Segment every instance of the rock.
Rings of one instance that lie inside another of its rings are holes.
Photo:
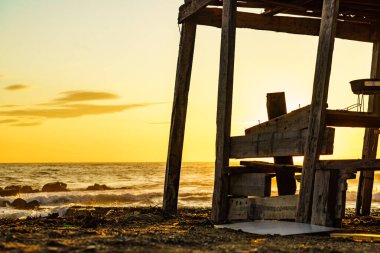
[[[6,201],[0,201],[0,207],[6,207],[10,205],[10,202],[5,200]]]
[[[11,190],[20,191],[21,187],[20,185],[9,185],[11,186],[7,186],[6,185],[5,190]]]
[[[27,203],[27,209],[35,209],[39,207],[40,205],[38,201],[36,200],[34,200]]]
[[[21,209],[23,210],[28,208],[26,208],[27,206],[27,202],[24,200],[20,198],[18,198],[14,200],[10,205],[16,209]]]
[[[0,190],[0,196],[4,197],[5,196],[15,196],[19,194],[19,190],[9,189],[3,189],[5,190]]]
[[[49,183],[44,185],[42,189],[43,192],[57,192],[68,191],[67,188],[67,184],[60,182],[56,182],[52,183]]]
[[[28,202],[23,199],[19,198],[17,198],[9,205],[13,207],[13,208],[23,210],[28,210],[38,208],[40,205],[38,201],[36,200],[34,200],[28,203]]]
[[[32,189],[32,187],[30,186],[22,186],[20,189],[20,193],[34,193],[39,191],[37,190]]]
[[[94,186],[90,186],[86,189],[89,190],[108,190],[113,189],[109,187],[103,184],[104,185],[96,184],[92,185]]]

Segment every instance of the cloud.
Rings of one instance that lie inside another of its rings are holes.
[[[7,86],[3,89],[10,91],[16,91],[29,88],[30,87],[29,85],[21,84],[14,84],[12,85]]]
[[[61,118],[73,118],[85,116],[90,115],[97,115],[114,113],[136,108],[150,106],[156,103],[141,103],[139,104],[134,104],[112,105],[103,105],[81,104],[70,104],[62,106],[57,108],[41,109],[32,109],[14,110],[0,111],[0,116],[28,117],[33,117],[54,119]]]
[[[66,103],[71,102],[89,101],[94,100],[106,100],[115,99],[119,98],[119,96],[115,94],[106,92],[102,92],[84,91],[66,91],[68,92],[63,92],[61,93],[63,96],[54,100],[56,102]]]
[[[3,119],[5,120],[0,120],[0,124],[5,124],[18,122],[18,120],[14,119]]]
[[[29,123],[24,123],[12,124],[12,126],[21,127],[27,127],[41,125],[41,122],[33,122]]]

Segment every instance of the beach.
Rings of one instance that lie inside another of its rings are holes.
[[[329,234],[298,235],[292,236],[262,236],[224,229],[216,229],[210,220],[212,190],[213,184],[213,163],[184,163],[179,198],[179,215],[167,216],[162,214],[161,206],[165,163],[105,163],[103,164],[1,164],[0,166],[5,176],[0,179],[0,187],[4,189],[12,185],[30,186],[35,192],[0,197],[5,206],[0,207],[0,251],[5,252],[380,252],[379,243],[357,242],[347,239],[330,238]],[[375,189],[372,217],[354,217],[355,184],[353,180],[348,197],[347,219],[343,220],[343,230],[337,232],[362,233],[380,233],[380,215],[379,202],[375,199],[379,196]],[[18,197],[28,202],[38,201],[39,207],[26,210],[10,206]],[[63,181],[67,188],[59,192],[43,192],[45,185],[56,181]],[[272,194],[276,195],[276,185],[272,184]],[[375,187],[378,187],[378,176],[375,177]]]
[[[330,238],[329,234],[282,236],[257,235],[224,229],[215,229],[209,219],[210,209],[205,208],[180,209],[178,215],[172,216],[163,216],[160,208],[111,208],[71,207],[63,218],[53,214],[44,218],[0,219],[0,250],[4,252],[269,252],[380,252],[379,243],[367,242],[357,242],[347,239]],[[357,218],[351,214],[353,210],[348,210],[348,218],[344,220],[342,232],[373,233],[380,233],[380,214],[376,212],[370,217]]]

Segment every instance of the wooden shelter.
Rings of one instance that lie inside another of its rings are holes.
[[[337,111],[327,109],[327,101],[332,58],[335,38],[373,43],[371,78],[380,78],[380,2],[376,0],[185,0],[184,4],[180,7],[178,21],[182,26],[176,78],[164,192],[163,209],[165,213],[175,213],[177,209],[178,192],[188,97],[197,24],[221,28],[221,42],[218,96],[215,177],[212,212],[212,220],[216,223],[224,223],[232,211],[239,214],[239,210],[232,210],[234,206],[245,206],[249,213],[254,200],[256,207],[261,200],[245,198],[234,198],[235,193],[231,191],[234,175],[242,175],[238,180],[243,181],[253,175],[255,180],[268,181],[266,172],[276,172],[280,195],[292,195],[295,191],[294,172],[302,171],[300,194],[296,198],[295,221],[323,225],[337,226],[344,213],[346,179],[352,177],[353,173],[360,171],[360,178],[357,205],[358,214],[369,215],[374,171],[380,168],[380,160],[376,160],[376,155],[380,122],[380,95],[369,95],[368,112]],[[268,122],[247,129],[244,136],[230,137],[232,97],[234,74],[234,61],[236,28],[246,28],[295,34],[319,36],[319,40],[311,105],[287,114],[284,96],[280,94],[268,94]],[[320,160],[320,154],[331,154],[334,140],[334,127],[358,127],[365,128],[365,134],[362,160]],[[255,158],[257,157],[275,157],[275,164],[244,163],[238,168],[229,167],[229,158]],[[303,167],[292,166],[293,155],[304,155]],[[290,201],[274,201],[274,205],[280,207]],[[244,9],[252,8],[256,10],[248,12]]]

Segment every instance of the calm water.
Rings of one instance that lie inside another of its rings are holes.
[[[3,175],[0,179],[0,187],[12,185],[28,185],[40,189],[47,183],[59,181],[68,184],[69,192],[55,193],[42,193],[22,194],[16,197],[0,197],[0,200],[11,200],[20,197],[28,201],[37,200],[41,203],[42,211],[21,211],[10,208],[0,208],[0,217],[18,217],[28,215],[40,216],[53,212],[64,213],[70,206],[77,205],[108,206],[161,206],[165,169],[165,163],[105,163],[103,164],[0,164],[0,169]],[[214,163],[185,163],[182,168],[179,205],[184,206],[210,207],[213,187]],[[353,206],[356,195],[357,180],[349,180],[348,206]],[[380,178],[377,174],[375,181],[374,193],[374,207],[380,207],[380,188]],[[100,191],[85,191],[86,188],[94,183],[105,184],[110,187],[123,189]],[[276,196],[276,186],[274,181],[272,187],[272,194]]]

